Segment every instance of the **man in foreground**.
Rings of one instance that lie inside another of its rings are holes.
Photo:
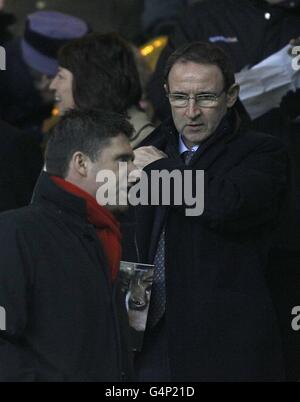
[[[165,90],[172,109],[172,117],[155,130],[135,153],[135,164],[150,175],[155,171],[180,172],[183,179],[183,189],[190,188],[189,193],[204,195],[204,212],[195,216],[187,216],[188,203],[178,205],[175,200],[178,183],[170,187],[170,205],[142,207],[137,209],[137,240],[141,262],[155,264],[154,277],[144,347],[135,362],[139,380],[160,381],[257,381],[283,379],[281,343],[275,314],[264,277],[272,231],[277,218],[286,181],[286,155],[278,139],[249,129],[243,125],[235,109],[235,104],[239,90],[230,61],[221,49],[211,44],[195,42],[181,48],[170,56],[165,72]],[[186,186],[184,173],[189,170],[193,173],[190,187]],[[204,188],[197,174],[198,170],[204,170]]]
[[[96,181],[97,172],[105,170],[115,173],[117,178],[119,161],[127,162],[128,174],[133,170],[133,153],[128,139],[132,133],[132,127],[121,116],[111,113],[72,111],[63,118],[56,127],[48,143],[46,154],[47,171],[41,175],[31,206],[0,215],[0,305],[5,313],[5,324],[0,332],[0,381],[121,381],[126,375],[127,360],[117,314],[118,307],[115,298],[116,287],[115,282],[118,271],[121,253],[119,225],[113,214],[124,206],[117,205],[100,206],[95,199],[100,184]],[[117,179],[116,192],[124,191]]]

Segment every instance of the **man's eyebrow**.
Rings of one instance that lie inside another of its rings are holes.
[[[202,91],[204,92],[199,92],[195,94],[195,96],[210,95],[216,95],[217,92],[215,91]],[[179,95],[184,95],[189,96],[189,94],[185,92],[178,91],[174,91],[173,93],[172,91],[172,94]]]
[[[207,91],[205,92],[201,92],[196,94],[196,96],[200,96],[205,95],[203,96],[208,95],[216,95],[217,92],[215,91]]]

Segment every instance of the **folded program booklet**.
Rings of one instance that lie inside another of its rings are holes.
[[[137,263],[133,262],[121,261],[120,266],[120,277],[121,289],[124,296],[126,308],[128,313],[129,323],[131,334],[131,343],[133,351],[140,351],[143,343],[144,332],[145,332],[150,301],[154,270],[154,265]]]
[[[261,116],[271,110],[279,107],[283,97],[289,92],[295,92],[300,86],[300,68],[296,65],[297,58],[290,54],[291,45],[287,45],[280,50],[249,69],[245,68],[240,72],[235,75],[237,82],[241,88],[239,96],[251,118],[255,119]]]

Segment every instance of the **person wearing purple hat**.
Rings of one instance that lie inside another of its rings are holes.
[[[50,98],[53,102],[53,92],[49,90],[50,79],[56,75],[58,68],[57,56],[59,49],[70,41],[81,37],[89,32],[89,28],[86,22],[76,17],[55,11],[39,11],[32,14],[28,15],[25,28],[24,36],[21,40],[21,45],[22,57],[29,68],[34,79],[35,88],[39,91],[42,98],[47,102]]]
[[[89,29],[87,24],[82,20],[73,16],[54,11],[38,11],[28,16],[27,18],[24,36],[21,41],[21,47],[24,60],[28,66],[39,72],[48,76],[55,76],[58,68],[57,55],[59,49],[71,40],[81,37],[88,33]]]
[[[84,20],[64,13],[53,11],[37,11],[27,16],[24,33],[22,37],[9,42],[5,47],[7,68],[0,77],[0,88],[3,100],[0,100],[0,115],[2,119],[21,128],[29,129],[33,127],[40,126],[42,121],[48,116],[53,106],[54,100],[53,92],[49,90],[50,79],[56,74],[58,66],[57,61],[57,55],[60,47],[72,40],[83,36],[91,30]]]
[[[23,38],[16,38],[5,44],[7,70],[0,72],[0,135],[1,147],[0,158],[2,165],[0,180],[0,190],[2,195],[0,205],[0,211],[25,206],[30,200],[32,192],[43,165],[41,145],[43,139],[41,128],[44,120],[50,116],[54,103],[54,96],[48,88],[49,77],[55,75],[57,67],[56,55],[60,46],[75,38],[85,35],[89,30],[88,25],[82,20],[73,16],[51,11],[39,11],[28,15]],[[15,135],[11,134],[12,128],[4,122],[23,130]],[[17,181],[13,178],[17,176]],[[13,166],[13,170],[9,167]]]

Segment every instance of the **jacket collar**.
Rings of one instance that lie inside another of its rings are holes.
[[[142,146],[152,145],[166,153],[170,157],[175,158],[179,156],[179,135],[172,118],[170,118],[164,122],[156,129],[146,139],[141,145]],[[221,138],[223,138],[225,143],[229,142],[239,133],[241,126],[247,124],[242,121],[237,110],[233,107],[224,117],[220,123],[214,134],[210,136],[207,140],[203,142],[195,154],[202,152],[215,142]]]
[[[87,222],[87,213],[86,204],[85,200],[70,193],[64,190],[53,182],[50,177],[49,173],[43,171],[39,177],[34,190],[32,199],[31,203],[34,205],[42,202],[46,202],[53,205],[53,206],[62,211],[69,213],[86,222]]]

